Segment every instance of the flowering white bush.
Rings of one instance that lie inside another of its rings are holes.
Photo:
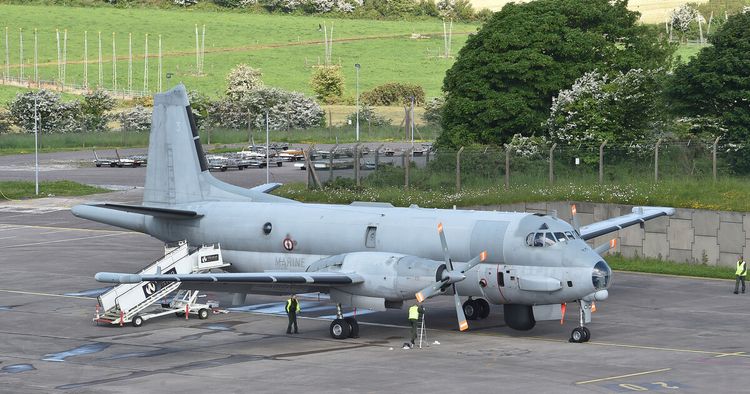
[[[269,114],[269,128],[276,130],[290,128],[306,128],[315,126],[320,124],[324,116],[324,112],[316,102],[300,93],[290,92],[275,88],[262,88],[249,93],[241,100],[234,100],[230,98],[212,103],[208,111],[209,121],[213,124],[235,129],[245,129],[250,121],[254,128],[265,128],[265,116],[267,110]]]
[[[198,0],[173,0],[174,5],[187,6],[185,7],[189,6],[194,5],[198,3]]]
[[[149,131],[151,126],[151,119],[152,115],[150,111],[141,106],[136,107],[125,111],[117,115],[117,117],[123,130],[139,132]]]
[[[391,125],[391,120],[375,112],[373,108],[365,104],[360,107],[359,116],[360,125],[365,124],[369,124],[372,126],[386,126]],[[347,121],[354,125],[356,121],[356,116],[357,114],[356,111],[347,116]]]
[[[291,12],[295,10],[302,4],[302,0],[263,0],[262,3],[264,6],[271,10],[281,10],[287,12]]]
[[[516,157],[530,158],[539,156],[543,152],[546,147],[547,142],[545,137],[526,137],[519,134],[515,134],[508,145],[507,145],[511,150],[512,155]]]
[[[258,70],[253,68],[246,64],[239,64],[232,69],[227,76],[227,87],[226,94],[233,100],[241,100],[250,93],[263,87],[263,83],[261,79],[262,73]]]
[[[672,26],[679,31],[684,33],[688,31],[691,23],[698,18],[699,14],[698,11],[687,4],[683,4],[682,6],[673,10],[670,16],[670,21]]]
[[[34,125],[35,103],[38,122],[38,132],[43,133],[65,133],[81,131],[81,110],[79,101],[67,102],[62,102],[60,95],[47,90],[40,90],[23,93],[19,93],[16,97],[8,106],[11,121],[25,132],[34,132]]]

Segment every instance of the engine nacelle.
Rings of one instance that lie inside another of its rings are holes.
[[[338,290],[355,295],[380,298],[392,302],[413,299],[417,292],[441,279],[446,265],[442,262],[413,256],[394,253],[374,252],[355,252],[329,257],[321,260],[310,266],[308,271],[321,271],[354,272],[364,278],[364,282],[355,285],[339,288]]]

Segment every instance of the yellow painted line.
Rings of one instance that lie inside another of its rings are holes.
[[[575,383],[576,385],[580,385],[599,382],[631,377],[657,373],[664,372],[671,370],[671,368],[665,368],[661,369],[641,372],[622,375],[603,378],[584,381],[580,381]]]
[[[606,346],[627,348],[662,351],[678,352],[691,353],[712,355],[723,356],[729,356],[731,355],[743,357],[750,357],[750,355],[742,354],[745,352],[732,353],[687,349],[674,348],[638,345],[632,345],[611,343],[601,342],[587,342],[591,345]]]
[[[0,246],[0,248],[10,248],[30,246],[35,246],[40,245],[57,243],[90,239],[108,237],[122,235],[140,235],[140,233],[120,232],[115,233],[117,234],[105,234],[89,236],[85,237],[71,238],[58,240],[37,242],[32,243],[20,244],[4,246]]]
[[[58,294],[44,293],[34,292],[22,291],[10,290],[0,289],[0,292],[12,293],[16,294],[31,295],[48,297],[69,298],[88,300],[95,300],[95,298],[78,296],[62,295]]]

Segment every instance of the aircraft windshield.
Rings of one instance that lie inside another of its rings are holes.
[[[551,246],[558,242],[566,239],[563,233],[541,232],[531,233],[527,235],[526,242],[528,246],[537,247],[542,247]]]
[[[596,290],[600,290],[605,289],[609,287],[612,273],[611,268],[604,261],[600,261],[593,267],[592,279],[593,285]]]

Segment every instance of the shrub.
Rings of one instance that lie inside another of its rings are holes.
[[[326,103],[333,103],[340,99],[343,94],[344,88],[344,78],[339,65],[331,65],[329,66],[318,67],[313,74],[310,82],[314,92],[316,93],[316,97]]]
[[[445,97],[437,97],[430,100],[425,106],[425,111],[423,115],[423,118],[426,123],[433,125],[438,125],[441,123],[443,106],[445,102]]]
[[[307,128],[320,125],[324,118],[324,112],[315,101],[299,93],[286,91],[275,88],[262,88],[251,92],[242,100],[233,100],[229,98],[211,103],[208,110],[210,122],[223,127],[237,129],[243,129],[247,127],[249,120],[255,128],[265,128],[265,115],[267,110],[269,115],[269,128],[276,130],[294,128]]]
[[[255,69],[246,64],[239,64],[232,69],[227,76],[227,88],[226,93],[229,98],[233,100],[241,100],[250,93],[263,87],[263,83],[261,79],[262,74],[261,74],[260,70]]]
[[[98,89],[93,91],[85,93],[83,97],[83,101],[81,105],[82,119],[82,124],[84,131],[105,131],[107,128],[107,123],[110,121],[111,117],[107,112],[112,110],[115,106],[116,102],[107,92]]]
[[[205,122],[208,118],[208,112],[210,108],[212,103],[208,96],[195,90],[188,91],[189,100],[194,116],[196,123],[196,128],[201,129]]]
[[[8,106],[12,122],[19,127],[25,132],[34,132],[34,123],[35,103],[36,101],[36,110],[39,122],[39,132],[44,133],[64,133],[80,131],[80,119],[81,111],[79,102],[62,102],[59,94],[44,90],[32,91],[21,94],[19,93],[14,100],[10,102]]]
[[[10,115],[7,111],[0,110],[0,134],[7,133],[11,131],[11,125],[12,123],[10,119]]]
[[[120,121],[121,127],[124,130],[139,132],[145,131],[149,131],[151,126],[151,112],[140,106],[136,106],[136,107],[123,112],[118,115],[118,120]]]
[[[391,125],[390,119],[376,113],[371,107],[367,105],[363,105],[360,109],[359,114],[359,118],[360,124],[366,123],[372,126],[387,126]],[[357,113],[355,112],[348,115],[347,119],[350,124],[355,124],[356,118]]]
[[[369,105],[381,105],[386,106],[390,105],[409,104],[414,96],[415,105],[420,105],[424,104],[425,98],[425,94],[423,89],[420,85],[401,83],[388,83],[377,87],[371,91],[362,93],[362,100]]]

